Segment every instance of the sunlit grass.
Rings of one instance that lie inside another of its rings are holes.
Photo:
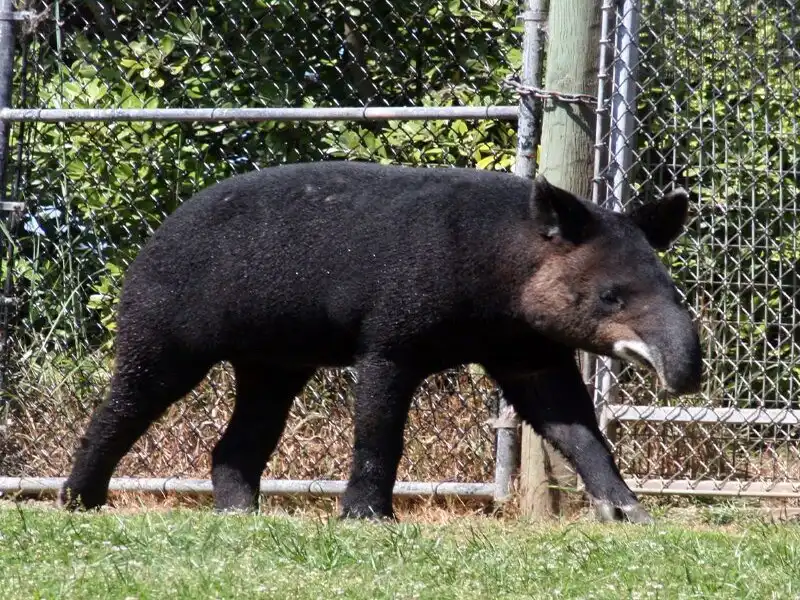
[[[112,512],[73,515],[50,509],[6,506],[0,510],[0,589],[6,598],[66,597],[75,598],[324,598],[777,598],[796,597],[800,591],[800,526],[749,520],[740,525],[688,527],[661,523],[651,527],[592,524],[587,522],[540,525],[472,516],[442,524],[379,524],[296,517],[218,515],[206,510],[155,511],[126,514]]]

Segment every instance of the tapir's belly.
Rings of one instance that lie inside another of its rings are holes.
[[[522,324],[501,316],[476,318],[472,315],[462,314],[445,302],[432,302],[423,309],[399,305],[382,311],[379,298],[376,305],[369,302],[362,306],[347,307],[318,304],[311,299],[298,297],[293,304],[274,303],[243,314],[240,320],[223,319],[219,339],[224,341],[221,360],[256,357],[264,362],[285,368],[305,368],[351,366],[366,357],[374,356],[433,372],[467,363],[484,363],[499,359],[507,362],[539,364],[546,358],[549,344],[533,334]]]
[[[220,318],[210,317],[209,324],[211,328],[219,327],[214,338],[220,342],[216,350],[221,360],[232,360],[238,357],[254,358],[283,367],[347,366],[353,363],[359,353],[359,348],[364,346],[364,335],[360,320],[355,318],[345,320],[330,313],[325,306],[315,302],[311,299],[298,297],[294,303],[275,301],[268,303],[259,302],[248,308],[227,314]]]

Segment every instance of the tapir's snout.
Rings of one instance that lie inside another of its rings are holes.
[[[700,390],[702,379],[702,356],[699,335],[688,314],[684,313],[682,309],[664,311],[656,324],[634,327],[636,338],[614,341],[612,354],[621,359],[641,364],[655,371],[663,385],[672,393],[678,395],[695,393]]]

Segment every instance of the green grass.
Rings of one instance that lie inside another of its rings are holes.
[[[583,523],[544,525],[471,517],[439,525],[348,523],[290,517],[217,515],[205,510],[181,510],[124,514],[111,512],[72,515],[51,509],[6,505],[0,511],[0,597],[9,598],[287,598],[291,600],[345,598],[796,598],[800,592],[800,526],[751,521],[739,525],[690,527],[663,523],[650,527]]]

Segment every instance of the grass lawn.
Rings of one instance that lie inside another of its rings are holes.
[[[185,509],[72,515],[48,508],[9,504],[0,504],[0,597],[7,598],[283,598],[291,600],[345,598],[797,598],[800,594],[800,525],[750,520],[737,524],[676,525],[663,522],[653,527],[601,525],[587,521],[543,525],[482,517],[465,517],[442,524],[391,524],[347,523],[310,517],[217,515],[209,511]]]

